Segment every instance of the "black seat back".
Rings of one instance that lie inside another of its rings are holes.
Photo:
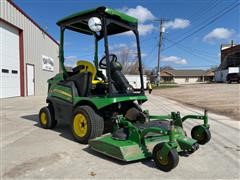
[[[114,83],[114,84],[116,88],[119,93],[133,93],[133,88],[129,83],[125,76],[124,75],[121,70],[122,70],[122,67],[120,63],[115,61],[113,62],[111,62],[111,78],[113,79]]]
[[[78,92],[78,95],[82,97],[85,97],[89,95],[91,91],[92,85],[92,73],[86,71],[84,72],[78,73],[69,77],[67,77],[66,81],[72,81],[74,82]]]

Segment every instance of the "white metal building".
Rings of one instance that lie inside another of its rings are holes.
[[[20,96],[41,95],[47,94],[47,80],[59,72],[58,52],[59,44],[47,33],[31,18],[13,2],[9,0],[0,0],[0,91],[0,98]]]
[[[126,78],[129,82],[131,86],[132,84],[132,87],[136,89],[140,89],[141,87],[141,83],[139,75],[125,75]],[[143,75],[143,81],[145,90],[147,88],[146,83],[147,85],[147,76],[145,75]]]
[[[215,81],[218,82],[227,82],[227,75],[229,74],[236,73],[240,73],[240,45],[236,45],[232,42],[231,44],[227,44],[221,45],[221,63],[218,68],[215,72]]]

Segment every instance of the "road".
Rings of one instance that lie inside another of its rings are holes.
[[[83,179],[87,178],[104,179],[108,178],[119,179],[157,179],[161,178],[174,179],[240,179],[240,123],[225,116],[213,114],[209,113],[212,138],[208,144],[201,146],[199,150],[188,157],[181,156],[178,166],[170,172],[166,173],[155,168],[154,162],[150,160],[146,160],[129,163],[124,163],[91,151],[88,146],[79,144],[73,141],[68,125],[61,124],[54,130],[47,130],[40,128],[37,122],[39,109],[45,104],[44,97],[21,97],[15,98],[3,99],[1,103],[1,169],[0,173],[4,180],[13,178],[18,179],[64,178],[68,179],[72,178]],[[197,114],[203,112],[194,108],[188,107],[174,101],[157,96],[151,95],[148,102],[144,104],[143,108],[149,109],[151,114],[167,114],[173,111],[180,111],[182,115],[191,114]],[[184,124],[188,133],[191,128],[199,122],[193,121],[189,121]]]

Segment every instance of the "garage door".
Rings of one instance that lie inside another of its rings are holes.
[[[8,24],[1,22],[0,23],[0,75],[0,87],[1,91],[0,94],[0,98],[19,96],[20,96],[20,62],[19,57],[20,59],[19,52],[19,31],[13,27],[8,25]]]

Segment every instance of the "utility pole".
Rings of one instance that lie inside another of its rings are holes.
[[[159,36],[158,51],[158,57],[157,72],[157,76],[156,83],[158,87],[160,83],[160,60],[161,56],[160,58],[162,44],[163,36],[164,31],[165,33],[165,29],[163,25],[164,22],[166,21],[168,21],[162,18],[159,20],[154,20],[156,21],[160,21],[160,30],[159,28],[160,32]]]

